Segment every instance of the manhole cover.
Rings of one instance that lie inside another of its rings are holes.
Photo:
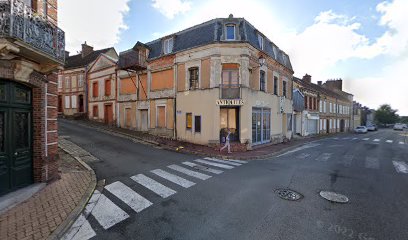
[[[349,200],[347,196],[338,193],[326,191],[321,191],[320,194],[320,196],[329,201],[339,203],[347,203]]]
[[[277,189],[275,192],[277,193],[279,197],[286,200],[295,201],[300,199],[304,196],[299,193],[289,189]]]

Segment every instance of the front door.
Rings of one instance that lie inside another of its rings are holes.
[[[110,125],[113,124],[113,109],[112,104],[107,104],[109,105],[105,105],[104,114],[104,119],[105,123]]]
[[[147,131],[148,129],[148,110],[143,110],[139,111],[141,112],[141,131]]]
[[[84,112],[84,104],[83,95],[79,95],[79,102],[78,100],[79,104],[79,112],[82,113]]]
[[[270,109],[267,109],[253,108],[252,113],[252,143],[253,145],[266,143],[270,141],[271,131],[270,127],[271,115]]]
[[[16,189],[33,183],[32,166],[32,119],[31,96],[31,89],[19,84],[6,81],[0,80],[0,195],[7,193]]]

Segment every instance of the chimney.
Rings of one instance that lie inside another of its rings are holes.
[[[69,57],[70,53],[69,51],[65,51],[65,59]]]
[[[319,81],[317,82],[320,87],[322,85],[322,81]]]
[[[342,79],[334,79],[332,80],[327,80],[325,84],[324,85],[328,88],[332,90],[338,90],[342,91]]]
[[[307,74],[305,76],[304,75],[302,79],[304,82],[311,83],[311,76]]]
[[[92,53],[93,51],[93,47],[92,47],[88,45],[87,44],[85,40],[85,43],[81,45],[82,47],[82,58],[83,58]]]

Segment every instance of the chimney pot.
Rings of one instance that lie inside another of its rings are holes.
[[[303,76],[302,80],[308,83],[311,83],[311,76],[307,74],[304,76]]]
[[[317,82],[320,87],[322,85],[322,81],[319,81]]]

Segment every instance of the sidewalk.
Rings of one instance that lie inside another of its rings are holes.
[[[137,142],[142,142],[140,143],[151,145],[158,148],[185,153],[188,153],[202,156],[229,159],[245,160],[256,159],[263,159],[271,157],[282,151],[310,142],[328,137],[332,137],[338,134],[312,136],[299,139],[293,139],[287,143],[275,144],[265,144],[260,146],[256,146],[251,150],[243,152],[233,152],[229,155],[226,150],[224,152],[220,153],[218,149],[206,146],[189,143],[171,139],[166,137],[162,137],[151,135],[147,133],[130,130],[113,126],[109,126],[102,123],[85,120],[65,120],[87,127],[95,128],[96,129],[112,135],[125,137]]]
[[[33,239],[59,239],[60,236],[82,210],[96,186],[96,180],[95,173],[86,168],[76,159],[59,148],[59,163],[60,179],[47,184],[44,188],[25,201],[19,204],[0,215],[0,239],[9,240],[16,239],[20,240]]]

